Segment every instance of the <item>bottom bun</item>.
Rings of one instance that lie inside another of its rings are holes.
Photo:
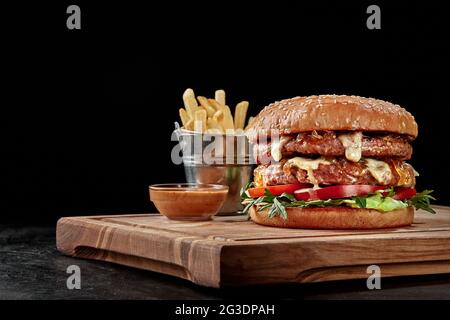
[[[414,217],[414,208],[410,206],[409,207],[388,212],[381,212],[371,209],[363,209],[342,207],[314,208],[286,208],[288,218],[284,219],[278,215],[272,218],[267,217],[269,209],[265,209],[257,212],[254,206],[250,210],[250,214],[251,220],[258,224],[275,227],[296,228],[319,229],[372,229],[408,226],[412,224]]]

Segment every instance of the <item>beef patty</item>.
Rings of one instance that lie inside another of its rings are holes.
[[[320,155],[325,156],[340,157],[345,155],[345,148],[337,133],[332,132],[310,133],[301,133],[296,136],[285,136],[281,138],[280,151],[283,159],[295,155]],[[361,153],[363,157],[372,158],[394,158],[400,160],[407,160],[411,158],[412,152],[412,147],[409,142],[407,137],[396,135],[386,134],[388,135],[372,135],[374,136],[363,135],[361,142]],[[255,144],[253,152],[258,164],[268,164],[271,160],[271,142]]]
[[[308,171],[300,168],[291,160],[284,160],[276,164],[264,165],[259,165],[254,172],[254,180],[257,186],[277,185],[281,184],[300,183],[315,183],[321,185],[362,184],[411,187],[415,185],[415,172],[412,166],[402,161],[390,159],[383,162],[371,159],[362,159],[358,162],[349,161],[344,158],[328,158],[318,164],[316,169]]]

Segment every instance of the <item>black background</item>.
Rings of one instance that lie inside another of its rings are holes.
[[[415,142],[412,163],[419,172],[418,189],[434,189],[439,203],[450,205],[448,184],[450,179],[447,160],[449,113],[448,109],[449,65],[448,3],[443,1],[335,2],[315,1],[267,2],[218,1],[183,3],[168,1],[157,4],[147,0],[146,5],[131,2],[57,1],[50,3],[23,3],[2,7],[2,57],[1,134],[1,185],[0,222],[30,223],[53,222],[60,216],[105,213],[128,213],[154,210],[148,199],[148,185],[154,183],[184,181],[184,169],[171,163],[170,152],[174,144],[169,140],[185,88],[192,87],[198,95],[212,96],[215,89],[224,88],[231,106],[243,99],[250,100],[250,114],[255,114],[267,103],[294,96],[329,93],[363,95],[391,101],[402,105],[414,114],[419,124],[419,137]],[[66,29],[66,7],[77,3],[81,8],[82,30]],[[377,3],[381,8],[382,30],[366,29],[366,7]]]

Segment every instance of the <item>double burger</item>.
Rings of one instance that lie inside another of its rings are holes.
[[[411,142],[418,136],[418,126],[413,116],[400,106],[376,99],[352,96],[320,95],[321,96],[298,97],[273,103],[264,108],[251,122],[245,131],[253,147],[253,154],[258,165],[254,171],[254,181],[241,192],[245,209],[255,223],[279,227],[333,229],[365,229],[407,226],[413,224],[414,208],[434,212],[430,205],[431,191],[416,192],[415,185],[418,174],[407,161],[412,155]]]

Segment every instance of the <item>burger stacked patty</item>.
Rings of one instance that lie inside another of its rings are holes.
[[[349,157],[340,133],[330,132],[310,132],[308,133],[301,133],[296,136],[285,136],[281,138],[277,152],[272,148],[271,143],[259,144],[254,147],[255,156],[259,164],[254,173],[256,184],[260,186],[299,183],[310,183],[317,185],[366,184],[373,185],[400,186],[409,187],[415,185],[415,172],[412,166],[402,161],[411,158],[412,148],[406,136],[394,135],[360,135],[358,146],[360,153],[356,158]],[[274,163],[271,152],[276,152],[282,160]]]
[[[389,159],[384,161],[389,166],[390,174],[386,174],[382,179],[378,180],[372,174],[367,164],[365,159],[358,162],[352,162],[342,158],[328,159],[329,164],[319,164],[317,169],[312,171],[316,183],[320,185],[338,185],[361,184],[410,187],[415,185],[415,173],[412,166],[402,161]],[[254,180],[258,186],[274,185],[298,183],[312,183],[310,175],[307,170],[300,169],[284,159],[278,163],[267,165],[261,165],[256,168],[254,172],[255,179]]]
[[[296,154],[309,155],[318,155],[334,157],[344,157],[345,153],[345,147],[335,132],[328,131],[319,133],[315,132],[311,133],[301,133],[296,136],[285,136],[280,139],[281,143],[280,150],[283,159]],[[412,152],[412,147],[409,142],[407,137],[396,135],[387,134],[387,135],[362,136],[361,146],[362,156],[369,158],[393,158],[401,160],[407,160],[411,158]],[[269,163],[271,159],[271,142],[254,144],[254,155],[258,163],[265,164]]]

